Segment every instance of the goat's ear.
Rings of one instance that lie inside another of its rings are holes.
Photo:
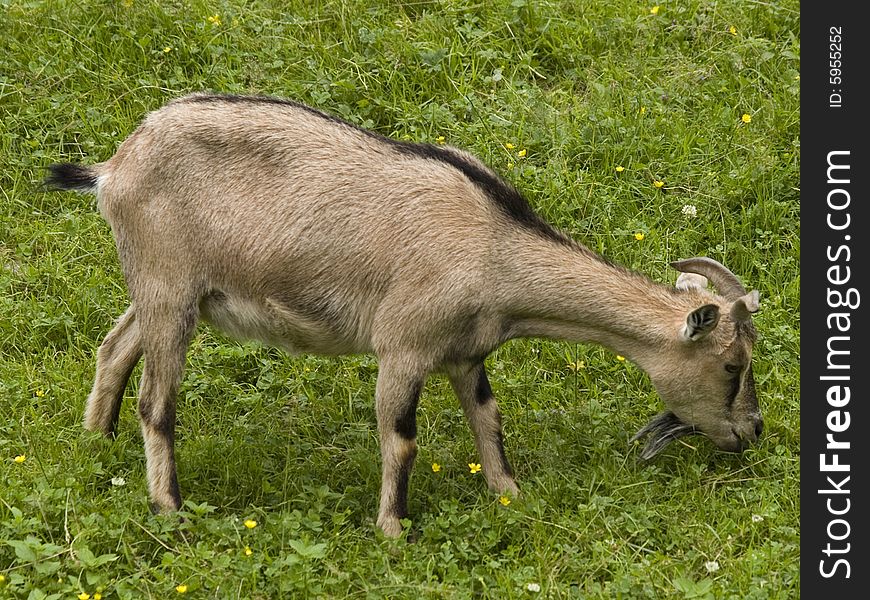
[[[680,290],[700,289],[702,290],[707,288],[708,281],[707,278],[701,275],[693,273],[681,273],[677,279],[675,285],[676,288]]]
[[[738,321],[744,321],[749,319],[751,315],[759,310],[759,291],[754,290],[737,299],[732,306],[730,313],[733,320]]]
[[[718,324],[720,316],[720,310],[718,305],[714,304],[707,304],[696,309],[687,316],[686,323],[682,331],[682,335],[686,340],[697,341],[702,339],[715,329]]]

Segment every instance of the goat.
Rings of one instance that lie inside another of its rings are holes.
[[[518,191],[473,156],[454,147],[395,141],[293,101],[268,97],[197,93],[177,99],[149,114],[108,161],[90,166],[71,163],[52,164],[45,182],[52,188],[96,193],[99,210],[112,228],[131,303],[98,349],[95,380],[86,404],[85,427],[112,436],[126,384],[137,362],[145,356],[137,409],[145,445],[149,496],[156,510],[173,511],[182,506],[174,457],[176,400],[189,343],[200,318],[236,337],[257,340],[291,351],[329,354],[374,353],[379,360],[375,402],[382,457],[382,480],[377,524],[387,536],[398,537],[407,509],[408,482],[416,452],[416,407],[425,378],[434,371],[446,374],[468,418],[489,488],[504,493],[519,493],[504,449],[500,415],[484,368],[484,357],[509,339],[532,336],[601,344],[629,358],[646,371],[669,411],[640,432],[658,431],[656,445],[688,431],[703,433],[724,451],[739,452],[760,436],[762,425],[750,362],[755,334],[750,315],[758,310],[758,291],[747,292],[732,272],[711,258],[695,258],[672,263],[682,273],[675,287],[660,284],[602,258],[544,221]],[[719,293],[706,289],[708,279]]]

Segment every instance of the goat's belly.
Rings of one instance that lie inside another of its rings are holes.
[[[200,304],[200,313],[204,320],[237,339],[259,341],[268,345],[280,347],[291,353],[312,353],[334,355],[363,352],[369,350],[351,335],[338,330],[338,324],[304,314],[268,297],[254,299],[216,292],[203,298]]]

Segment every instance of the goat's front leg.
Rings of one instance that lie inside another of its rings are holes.
[[[140,386],[138,409],[145,448],[149,494],[155,510],[162,512],[178,510],[181,506],[181,498],[177,478],[174,450],[176,411],[176,399],[181,381],[187,348],[196,324],[196,307],[181,308],[168,305],[157,306],[139,307],[140,323],[144,353],[143,373]]]
[[[457,365],[447,370],[448,377],[466,415],[474,435],[475,443],[482,464],[482,468],[490,489],[500,493],[519,494],[519,489],[515,482],[511,468],[504,451],[501,417],[489,383],[483,363],[471,365]]]
[[[398,537],[402,530],[400,520],[407,516],[407,497],[409,480],[417,450],[416,441],[416,410],[425,375],[415,372],[399,362],[381,359],[376,388],[376,409],[382,458],[382,481],[379,512],[377,523],[387,537]]]

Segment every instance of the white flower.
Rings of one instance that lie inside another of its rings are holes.
[[[719,564],[717,561],[713,560],[714,561],[709,561],[705,562],[705,567],[708,573],[713,573],[719,570]]]
[[[682,207],[682,214],[689,217],[697,217],[697,209],[695,205],[691,204],[687,204]]]
[[[127,483],[123,477],[113,477],[111,480],[111,484],[114,486],[123,486]]]
[[[537,583],[532,582],[527,584],[526,589],[530,592],[536,593],[540,592],[541,588],[539,584]]]
[[[757,523],[763,521],[763,517],[762,516],[757,514],[753,514],[751,518],[751,519],[753,523]]]

